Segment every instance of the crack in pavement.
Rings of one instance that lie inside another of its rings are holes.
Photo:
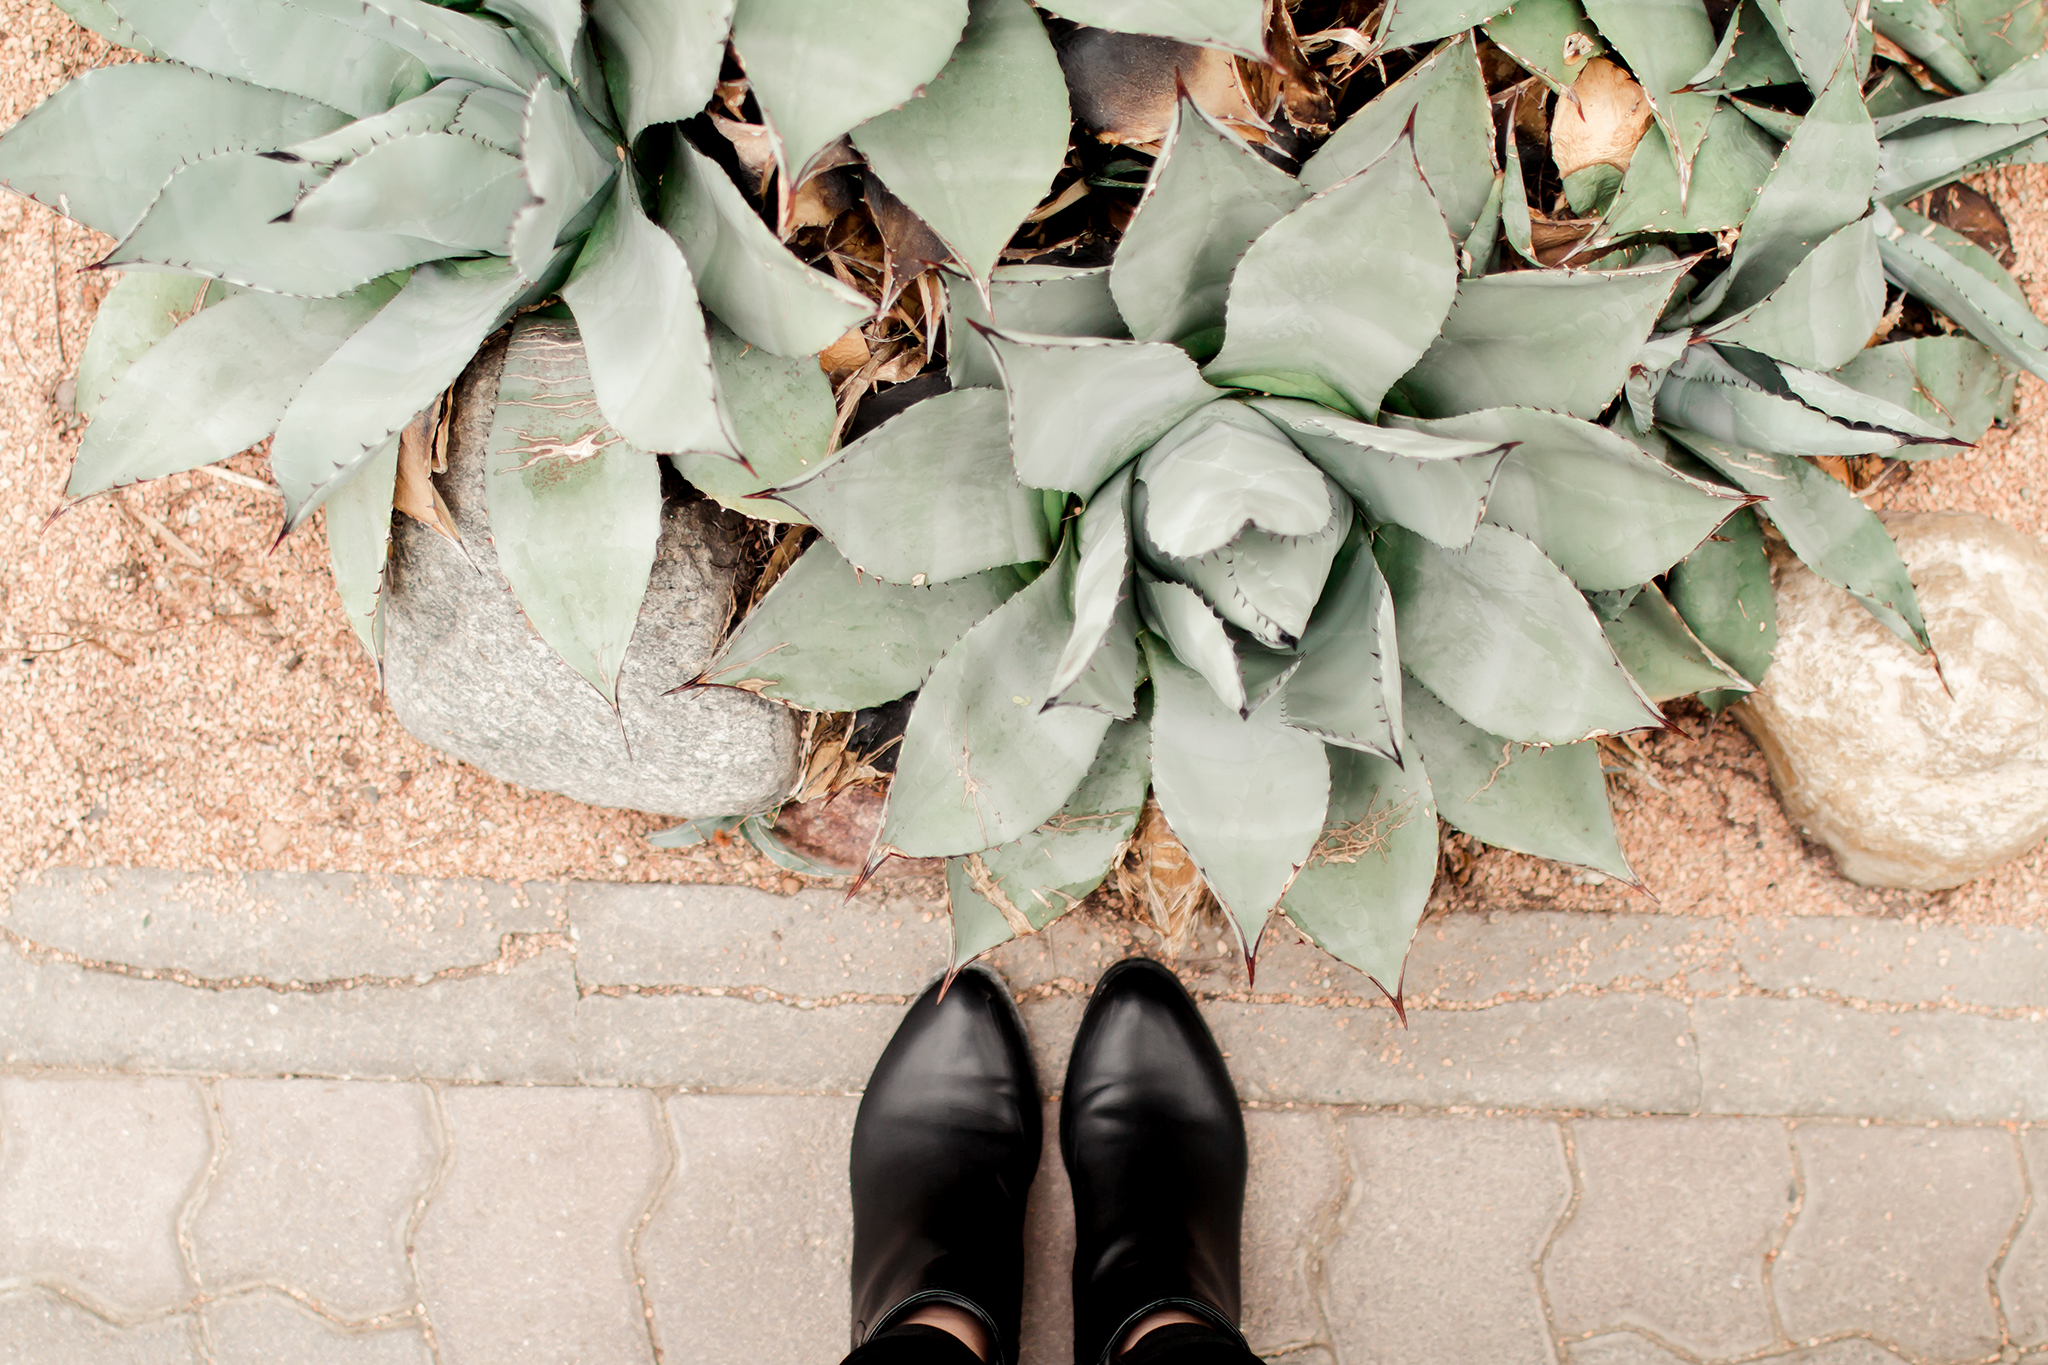
[[[32,940],[0,926],[0,942],[6,942],[24,959],[38,965],[65,965],[88,971],[215,992],[250,989],[265,990],[280,994],[317,994],[368,988],[404,988],[504,974],[513,967],[551,949],[575,951],[567,933],[556,931],[513,931],[501,935],[498,955],[492,959],[406,975],[364,973],[320,980],[275,979],[253,973],[211,977],[176,967],[149,967],[89,957]]]

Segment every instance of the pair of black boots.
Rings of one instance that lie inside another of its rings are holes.
[[[1192,1000],[1166,967],[1134,957],[1112,966],[1097,985],[1075,1039],[1060,1111],[1060,1146],[1072,1187],[1077,1222],[1073,1273],[1076,1365],[1107,1365],[1136,1324],[1162,1310],[1179,1310],[1183,1324],[1150,1331],[1123,1359],[1127,1365],[1256,1365],[1236,1326],[1240,1309],[1240,1228],[1247,1167],[1245,1127],[1224,1061]],[[971,1365],[973,1353],[936,1327],[903,1325],[920,1308],[946,1304],[978,1320],[991,1341],[989,1365],[1017,1365],[1026,1197],[1039,1162],[1042,1132],[1040,1091],[1019,1015],[1000,981],[972,969],[917,999],[877,1065],[859,1110],[852,1141],[854,1365]]]

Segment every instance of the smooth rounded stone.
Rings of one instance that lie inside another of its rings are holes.
[[[387,588],[384,682],[393,713],[413,736],[501,779],[593,804],[688,818],[764,810],[788,797],[797,775],[798,717],[782,705],[731,688],[705,688],[669,695],[667,690],[698,675],[713,656],[734,603],[739,517],[706,500],[666,503],[653,573],[619,681],[619,715],[532,630],[500,570],[489,533],[483,482],[485,453],[506,344],[502,335],[477,357],[459,387],[447,472],[437,478],[469,557],[445,536],[407,516],[397,517]]]
[[[1787,814],[1833,852],[1842,875],[1862,885],[1931,890],[1957,886],[2026,851],[2048,834],[2048,548],[1994,519],[1961,511],[1884,514],[1915,586],[1943,672],[1906,646],[1848,595],[1792,561],[1776,567],[1779,646],[1761,689],[1736,707],[1736,715],[1759,743]]]

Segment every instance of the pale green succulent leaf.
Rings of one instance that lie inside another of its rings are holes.
[[[1586,62],[1603,50],[1596,31],[1578,0],[1522,0],[1485,23],[1486,37],[1526,69],[1542,77],[1554,89],[1562,91],[1574,85]]]
[[[886,187],[923,220],[978,281],[987,281],[1009,239],[1049,191],[1065,160],[1072,119],[1062,69],[1041,21],[1026,0],[971,0],[969,23],[945,69],[916,96],[897,109],[880,114],[853,130],[851,140]]]
[[[893,583],[937,584],[997,566],[1049,559],[1053,546],[1036,493],[1019,484],[1011,471],[1001,395],[982,389],[949,392],[917,403],[849,445],[810,475],[775,489],[777,498],[794,506],[862,571]],[[1048,678],[1058,649],[1045,660]]]
[[[1050,697],[1058,699],[1081,678],[1099,654],[1116,623],[1120,608],[1133,594],[1129,504],[1132,475],[1128,467],[1116,475],[1090,499],[1079,520],[1079,554],[1074,587],[1074,627],[1060,653],[1049,686]]]
[[[1183,94],[1134,219],[1119,244],[1109,272],[1110,287],[1133,335],[1145,340],[1189,343],[1202,359],[1213,354],[1221,342],[1230,280],[1245,252],[1257,238],[1307,197],[1306,189],[1204,113],[1192,100]]]
[[[1326,474],[1362,504],[1375,520],[1399,523],[1453,549],[1465,545],[1483,514],[1490,488],[1507,447],[1498,442],[1456,440],[1401,426],[1376,426],[1343,417],[1312,404],[1282,399],[1259,399],[1253,405],[1286,427],[1296,445]]]
[[[1891,453],[1905,442],[1890,433],[1851,429],[1798,402],[1745,384],[1672,375],[1659,388],[1654,402],[1658,423],[1695,430],[1710,439],[1744,447],[1807,456]]]
[[[487,259],[474,262],[435,262],[414,272],[396,296],[351,335],[314,372],[285,409],[270,450],[271,472],[285,499],[288,529],[294,529],[329,495],[359,471],[391,435],[404,427],[459,376],[479,347],[510,314],[528,286],[504,259]],[[196,324],[221,314],[247,295],[202,313]]]
[[[1699,90],[1723,94],[1764,86],[1799,83],[1801,77],[1796,65],[1759,9],[1757,0],[1744,0],[1732,19],[1732,27],[1738,31],[1731,50],[1711,79],[1697,79],[1689,83]]]
[[[1957,27],[1979,72],[1987,77],[1995,77],[2043,48],[2048,41],[2048,5],[2041,0],[1948,0]]]
[[[1174,559],[1189,559],[1224,546],[1248,525],[1282,536],[1310,536],[1329,526],[1332,516],[1331,495],[1323,474],[1268,420],[1242,403],[1215,403],[1190,416],[1154,444],[1137,463],[1138,521],[1149,544]]]
[[[515,37],[513,30],[489,19],[442,7],[427,0],[290,0],[291,5],[318,14],[414,55],[432,77],[463,79],[517,93],[525,93],[545,72]]]
[[[734,10],[734,0],[593,0],[589,18],[604,56],[614,105],[629,141],[650,125],[688,119],[699,114],[715,90]]]
[[[1512,0],[1395,0],[1377,38],[1378,47],[1390,49],[1438,40],[1480,26],[1511,6]]]
[[[1400,763],[1403,725],[1393,601],[1369,546],[1369,535],[1360,524],[1352,530],[1329,573],[1328,583],[1301,640],[1299,664],[1288,678],[1276,704],[1280,716],[1288,724],[1336,746],[1378,754]]]
[[[1853,5],[1845,5],[1842,0],[1757,0],[1758,8],[1778,36],[1781,46],[1790,54],[1803,80],[1816,95],[1825,87],[1846,58],[1854,58],[1856,20]]]
[[[1280,721],[1268,708],[1243,717],[1224,705],[1205,681],[1150,635],[1143,640],[1153,685],[1152,774],[1154,794],[1169,825],[1228,914],[1248,962],[1254,956],[1267,917],[1318,844],[1330,801],[1330,764],[1321,741]]]
[[[1872,218],[1866,217],[1836,231],[1813,249],[1769,296],[1703,333],[1715,341],[1743,346],[1789,364],[1811,369],[1831,369],[1852,359],[1878,328],[1885,311],[1886,286]]]
[[[376,34],[362,32],[300,6],[268,0],[114,0],[113,8],[156,55],[251,84],[302,96],[359,118],[382,111],[424,90],[431,78],[421,61]]]
[[[1875,120],[1877,134],[1881,139],[1927,118],[1990,124],[2019,124],[2048,117],[2048,62],[2039,52],[2012,67],[1973,93],[1936,101]]]
[[[1223,48],[1255,60],[1265,60],[1265,6],[1262,0],[1053,0],[1042,8],[1072,22],[1113,31],[1165,37],[1196,45]]]
[[[1685,90],[1687,84],[1713,61],[1719,44],[1703,0],[1584,0],[1585,9],[1604,39],[1620,53],[1644,90],[1654,117],[1675,152],[1681,188],[1689,183],[1691,165],[1717,109],[1717,95]]]
[[[1052,695],[1050,705],[1087,707],[1118,720],[1129,720],[1138,710],[1137,687],[1143,681],[1137,636],[1142,626],[1134,582],[1116,607],[1111,625],[1084,670],[1075,681]]]
[[[332,132],[290,144],[281,150],[306,161],[327,166],[349,161],[388,141],[409,135],[446,132],[454,125],[468,96],[486,89],[468,82],[449,80],[390,108],[358,119]],[[497,150],[517,152],[516,139],[512,145]]]
[[[1332,746],[1327,750],[1331,789],[1324,829],[1310,857],[1283,896],[1281,909],[1321,949],[1367,974],[1390,999],[1400,999],[1404,961],[1434,883],[1439,851],[1437,812],[1428,777],[1419,758],[1410,757],[1404,766],[1372,753]]]
[[[1819,576],[1850,593],[1901,639],[1923,652],[1931,646],[1916,593],[1895,545],[1874,512],[1837,480],[1805,459],[1747,448],[1693,431],[1666,426],[1667,433],[1723,476],[1763,500],[1760,508],[1803,562]]]
[[[708,335],[690,270],[676,241],[644,215],[630,168],[616,180],[612,200],[594,226],[561,293],[580,329],[598,406],[622,439],[642,450],[661,453],[705,453],[738,457],[735,439],[717,406]]]
[[[533,629],[615,709],[618,679],[651,573],[661,528],[660,475],[657,458],[622,439],[599,410],[591,370],[574,326],[565,320],[529,317],[517,324],[506,353],[486,449],[483,482],[499,567]]]
[[[1623,387],[1631,365],[1691,262],[1687,260],[1614,271],[1522,271],[1462,281],[1440,336],[1400,382],[1401,390],[1425,416],[1442,416],[1494,407],[1544,407],[1586,420],[1596,419]]]
[[[357,477],[327,500],[324,527],[332,576],[348,622],[373,660],[381,660],[384,637],[382,590],[392,527],[393,501],[400,439],[395,435],[385,441]]]
[[[1772,660],[1778,638],[1771,566],[1756,513],[1744,508],[1669,572],[1669,599],[1696,637],[1751,684],[1761,683]]]
[[[2048,326],[2035,316],[2022,298],[2014,298],[2010,278],[1990,255],[1971,243],[1952,244],[1926,229],[1908,232],[1904,226],[1915,219],[1900,210],[1900,222],[1887,228],[1880,215],[1877,245],[1888,277],[1963,325],[1975,338],[2012,363],[2040,377],[2048,378]]]
[[[893,0],[889,5],[866,8],[850,23],[837,7],[814,0],[739,0],[732,19],[732,44],[768,122],[780,141],[778,155],[787,183],[796,184],[818,152],[866,120],[905,103],[941,72],[969,23],[969,0]]]
[[[1893,136],[1883,141],[1873,194],[1882,202],[1896,206],[1957,177],[2004,164],[2026,164],[2040,161],[2040,143],[2048,128],[2048,119],[2036,119],[2020,124],[1990,124],[1956,123]]]
[[[75,392],[76,412],[89,419],[95,417],[113,387],[132,364],[198,310],[211,282],[203,278],[149,272],[121,275],[101,301],[77,367]]]
[[[1137,574],[1137,597],[1144,625],[1165,644],[1182,664],[1195,672],[1209,685],[1219,702],[1241,716],[1249,714],[1252,707],[1237,649],[1222,619],[1193,587],[1160,578],[1141,567]]]
[[[1325,527],[1314,532],[1278,536],[1249,525],[1222,546],[1190,558],[1170,558],[1157,554],[1147,535],[1148,562],[1157,573],[1195,588],[1222,618],[1268,649],[1292,651],[1298,644],[1325,585],[1332,564],[1350,532],[1355,516],[1351,500],[1332,483],[1326,490],[1333,513]],[[1147,523],[1143,484],[1135,503],[1142,526]]]
[[[1805,116],[1777,109],[1739,98],[1731,98],[1731,105],[1749,122],[1779,144],[1788,142]]]
[[[1521,746],[1472,724],[1411,676],[1406,681],[1407,736],[1426,766],[1438,815],[1453,827],[1488,844],[1526,854],[1588,867],[1639,885],[1621,849],[1613,824],[1597,744],[1591,741],[1545,748]]]
[[[828,274],[805,265],[780,242],[723,170],[676,132],[676,160],[664,182],[660,221],[679,245],[709,309],[742,338],[779,355],[812,356],[872,314],[875,306],[862,294]]]
[[[1642,691],[1657,703],[1706,692],[1747,692],[1751,685],[1692,634],[1682,617],[1653,583],[1641,585],[1619,616],[1605,622],[1604,628],[1610,643]]]
[[[1111,726],[1089,772],[1054,818],[1011,843],[948,861],[947,880],[953,915],[953,954],[956,967],[1025,930],[1033,932],[1044,928],[1099,886],[1131,836],[1143,808],[1150,772],[1150,732],[1145,720],[1135,719]]]
[[[1909,411],[1951,436],[1973,444],[1980,440],[1997,417],[2010,376],[1990,349],[1970,336],[1936,336],[1892,342],[1865,349],[1832,376],[1841,383]]]
[[[1112,718],[1086,707],[1044,707],[1054,661],[1072,628],[1071,590],[1075,557],[1070,549],[1058,555],[1044,573],[975,626],[940,661],[921,690],[905,731],[880,842],[908,856],[949,856],[970,853],[1013,841],[1038,828],[1063,807],[1092,767]]]
[[[1333,390],[1356,417],[1375,414],[1387,389],[1429,349],[1458,290],[1458,251],[1408,138],[1403,138],[1376,164],[1306,201],[1251,243],[1231,282],[1224,345],[1204,373],[1213,383],[1251,385],[1260,376],[1305,374]]]
[[[1017,477],[1029,486],[1091,495],[1113,472],[1150,447],[1185,418],[1221,397],[1179,348],[1168,343],[1037,336],[986,329],[981,333],[993,347],[1007,396],[1008,427]]]
[[[0,137],[0,182],[95,230],[120,240],[134,230],[175,172],[203,157],[244,149],[265,150],[336,129],[349,121],[346,113],[314,102],[170,63],[136,63],[85,72],[42,102]]]
[[[1475,724],[1523,743],[1566,744],[1593,736],[1663,724],[1661,714],[1636,688],[1605,639],[1596,616],[1567,576],[1526,538],[1500,527],[1480,525],[1467,548],[1451,551],[1400,527],[1388,525],[1376,529],[1374,550],[1394,600],[1402,664]]]
[[[1981,88],[1985,81],[1972,62],[1964,40],[1955,23],[1953,8],[1930,0],[1872,0],[1871,17],[1876,32],[1924,64],[1951,88],[1966,94]]]
[[[1055,337],[1125,338],[1129,336],[1111,292],[1109,267],[1072,268],[1034,265],[997,266],[989,281],[990,299],[985,303],[974,283],[957,274],[946,273],[948,308],[946,324],[949,381],[953,388],[975,386],[998,387],[1004,382],[989,341],[973,323],[1013,333]]]
[[[1636,145],[1616,200],[1610,207],[1602,231],[1612,239],[1643,232],[1671,233],[1718,232],[1739,227],[1754,205],[1779,151],[1769,136],[1733,107],[1718,109],[1695,156],[1688,185],[1681,194],[1676,162],[1662,130],[1652,127]]]
[[[689,482],[723,505],[764,521],[802,523],[804,519],[793,507],[768,496],[758,496],[762,491],[798,479],[824,462],[837,416],[829,382],[813,359],[782,357],[748,344],[714,319],[709,330],[718,406],[725,415],[746,464],[715,454],[671,454],[670,461]]]
[[[972,627],[1014,595],[1025,583],[1015,568],[1004,566],[924,589],[892,584],[858,573],[826,541],[818,540],[793,563],[734,632],[699,683],[739,687],[788,704],[819,711],[852,711],[880,705],[919,689],[941,657]]]
[[[483,8],[509,22],[556,75],[574,84],[574,51],[583,29],[584,9],[581,0],[483,0]]]
[[[505,254],[514,214],[530,200],[519,160],[466,136],[450,133],[419,133],[385,141],[343,165],[305,195],[292,210],[288,222],[314,228],[403,235],[444,244],[451,252],[480,251]]]
[[[106,0],[53,0],[56,6],[81,26],[99,35],[115,45],[133,50],[145,56],[161,55],[149,41],[137,32],[113,10]]]
[[[1491,484],[1484,520],[1526,536],[1583,590],[1614,590],[1645,582],[1683,557],[1743,503],[1724,488],[1681,474],[1609,429],[1559,414],[1530,408],[1504,407],[1416,425],[1434,435],[1511,446]]]
[[[74,497],[215,463],[253,446],[273,432],[296,394],[346,340],[398,292],[397,280],[380,280],[339,299],[313,300],[256,292],[240,293],[191,317],[132,364],[105,397],[85,435],[66,492]]]
[[[1950,431],[1930,418],[1850,384],[1836,376],[1786,365],[1780,367],[1781,378],[1792,393],[1810,406],[1846,422],[1882,427],[1903,434],[1922,438],[1926,443],[1900,447],[1895,459],[1939,458],[1956,453],[1961,443],[1955,443]],[[1990,367],[1996,376],[1995,361]]]
[[[619,166],[595,145],[587,121],[570,97],[551,80],[543,80],[527,95],[521,157],[534,202],[518,212],[512,228],[509,253],[517,269],[530,281],[540,281],[554,262],[557,248],[569,241],[572,226],[586,220]]]
[[[1301,167],[1300,182],[1313,193],[1329,190],[1384,159],[1413,121],[1413,152],[1442,212],[1449,232],[1460,241],[1470,234],[1490,194],[1495,167],[1493,122],[1473,40],[1462,34],[1448,40],[1341,125],[1325,145]]]

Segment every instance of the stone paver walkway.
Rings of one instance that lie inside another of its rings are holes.
[[[931,904],[701,887],[509,886],[366,877],[52,873],[0,909],[0,1362],[394,1365],[831,1362],[845,1349],[845,1151],[861,1082],[906,1004],[945,956],[945,916]],[[1254,1161],[1247,1230],[1247,1330],[1262,1355],[1303,1365],[2021,1362],[2048,1365],[2048,932],[1856,920],[1751,921],[1515,912],[1426,923],[1409,968],[1408,1029],[1359,975],[1292,941],[1267,953],[1253,993],[1219,950],[1185,964],[1246,1097]],[[1066,922],[995,960],[1022,1003],[1050,1092],[1092,980],[1128,947],[1122,927]],[[1025,1356],[1034,1365],[1066,1361],[1069,1205],[1055,1153],[1034,1192]]]

